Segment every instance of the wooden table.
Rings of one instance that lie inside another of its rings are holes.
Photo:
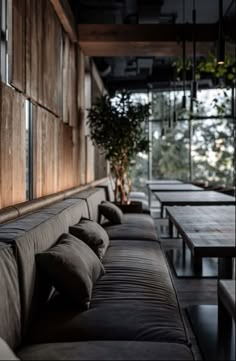
[[[235,206],[185,206],[183,207],[167,207],[166,212],[169,222],[170,237],[173,238],[174,234],[174,226],[183,239],[183,249],[170,251],[168,254],[177,277],[188,277],[192,278],[211,277],[216,277],[218,273],[217,264],[211,257],[217,258],[219,254],[224,255],[234,251],[235,241]],[[191,242],[188,241],[188,235],[191,235]],[[204,252],[204,260],[201,256],[201,252]],[[194,247],[192,241],[194,241],[197,247]],[[212,240],[214,243],[214,251],[212,247]],[[189,248],[184,247],[187,244]]]
[[[187,192],[183,192],[179,191],[180,192],[154,192],[155,196],[160,201],[161,205],[161,218],[163,218],[164,208],[167,206],[184,206],[188,205],[195,206],[206,205],[210,206],[217,205],[235,205],[235,198],[218,192],[213,191],[191,192],[192,191]]]
[[[146,181],[147,186],[148,185],[151,184],[181,184],[184,182],[177,180],[150,180]]]
[[[232,279],[233,265],[232,258],[236,256],[235,233],[235,207],[231,206],[205,207],[167,207],[167,214],[170,220],[177,228],[183,239],[187,244],[193,257],[197,259],[212,257],[218,257],[218,279]],[[217,306],[207,305],[192,306],[187,309],[189,317],[203,355],[206,360],[216,360],[220,359],[233,360],[235,356],[235,328],[232,321],[228,327],[225,327],[225,317],[222,318],[222,314]]]
[[[200,187],[190,184],[149,184],[148,186],[151,191],[154,192],[169,192],[190,191],[204,191],[204,189]]]

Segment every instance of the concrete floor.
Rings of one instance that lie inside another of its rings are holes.
[[[178,297],[180,304],[182,310],[184,315],[186,324],[193,347],[193,350],[196,360],[202,360],[202,356],[198,347],[196,339],[193,333],[189,322],[187,316],[186,311],[186,307],[190,305],[201,304],[217,304],[217,279],[208,279],[210,278],[200,279],[177,278],[170,263],[170,269],[177,292]],[[159,219],[159,208],[152,209],[152,214],[156,221],[156,225],[163,249],[165,252],[171,249],[176,249],[181,248],[182,244],[182,240],[178,239],[172,239],[168,238],[168,224],[166,220]]]

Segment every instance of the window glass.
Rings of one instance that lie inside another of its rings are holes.
[[[193,179],[199,181],[205,181],[218,184],[222,186],[233,186],[234,168],[234,148],[233,125],[233,119],[206,119],[204,120],[197,120],[193,121],[192,153],[193,169]]]

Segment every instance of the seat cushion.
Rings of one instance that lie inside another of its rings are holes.
[[[22,360],[110,360],[148,360],[146,361],[153,360],[159,361],[164,360],[193,360],[192,352],[186,345],[173,344],[163,343],[128,341],[89,341],[89,342],[50,344],[35,345],[21,350],[18,353]]]
[[[146,227],[150,227],[155,228],[155,224],[153,219],[150,215],[144,214],[124,214],[123,221],[123,223],[128,224],[133,224],[142,226]]]
[[[109,244],[109,238],[107,232],[98,223],[91,220],[90,219],[82,218],[79,223],[73,226],[69,227],[69,231],[70,233],[84,242],[92,249],[99,258],[100,259],[102,259],[106,251]]]
[[[140,240],[138,239],[144,240],[157,241],[158,239],[157,233],[154,227],[145,227],[141,225],[129,224],[123,224],[119,225],[109,226],[105,226],[105,229],[108,235],[110,240]]]
[[[96,340],[111,340],[171,342],[184,343],[188,342],[182,317],[166,263],[160,246],[157,242],[135,241],[111,241],[110,245],[103,260],[103,264],[106,269],[106,274],[98,280],[94,287],[89,310],[81,312],[75,307],[68,307],[68,300],[62,300],[59,295],[50,301],[46,309],[42,311],[29,334],[28,343],[70,342]]]
[[[104,268],[96,255],[85,243],[73,236],[68,234],[63,234],[60,238],[59,243],[47,251],[36,255],[36,260],[39,268],[52,283],[59,292],[66,296],[74,302],[82,307],[88,308],[92,292],[93,283],[104,273]]]

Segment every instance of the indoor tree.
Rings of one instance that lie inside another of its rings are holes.
[[[90,136],[92,140],[105,154],[106,158],[109,162],[111,167],[111,171],[115,179],[115,201],[124,204],[128,203],[128,197],[131,187],[131,182],[127,176],[127,172],[135,156],[140,152],[148,152],[149,147],[149,143],[147,135],[145,131],[145,124],[150,114],[150,104],[145,104],[133,102],[131,98],[131,93],[123,92],[113,98],[108,95],[99,96],[90,109],[88,109],[88,123],[90,130]]]

